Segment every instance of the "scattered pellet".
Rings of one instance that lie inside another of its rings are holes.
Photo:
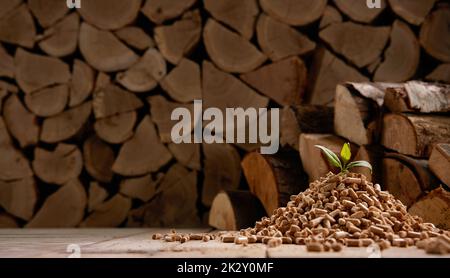
[[[153,240],[159,240],[163,238],[163,235],[159,233],[155,233],[157,234],[153,234],[152,237]]]
[[[311,242],[306,244],[307,251],[312,252],[322,252],[323,250],[323,245],[321,243],[315,242]]]
[[[235,237],[234,243],[240,245],[245,245],[249,243],[248,237],[244,236],[239,236]]]
[[[268,247],[271,248],[277,247],[283,244],[282,239],[280,238],[270,238],[267,243]]]

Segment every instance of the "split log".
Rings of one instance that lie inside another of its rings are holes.
[[[66,1],[52,0],[28,0],[28,6],[36,18],[40,25],[44,28],[50,27],[56,22],[64,17],[64,16],[69,10],[65,2]]]
[[[0,77],[3,77],[14,78],[15,68],[14,61],[14,59],[11,55],[10,56],[0,43]]]
[[[119,144],[125,142],[133,136],[133,131],[135,124],[137,120],[137,115],[136,111],[131,111],[108,117],[96,120],[94,124],[94,129],[98,137],[107,142],[113,144]]]
[[[111,84],[111,76],[103,72],[98,72],[95,82],[94,91],[97,91],[105,88],[106,86]]]
[[[359,173],[364,175],[368,181],[375,183],[382,183],[383,174],[382,167],[382,161],[385,154],[385,150],[382,146],[378,145],[366,145],[364,146],[360,146],[353,160],[361,160],[368,161],[372,166],[372,171],[365,167],[356,167],[352,168],[351,172]]]
[[[319,29],[322,29],[334,23],[341,23],[343,20],[342,16],[338,10],[332,6],[330,5],[328,5],[325,9],[321,20],[319,25]]]
[[[104,202],[104,200],[108,197],[108,193],[107,190],[102,187],[96,182],[91,182],[89,186],[88,199],[88,211],[91,212]]]
[[[256,27],[258,43],[264,53],[273,61],[278,61],[290,56],[303,55],[309,53],[315,49],[316,44],[307,37],[293,28],[286,24],[276,20],[264,14],[260,14]]]
[[[134,136],[129,140],[123,144],[112,168],[115,173],[125,176],[133,176],[144,175],[148,173],[156,171],[171,160],[172,156],[165,146],[161,143],[157,134],[155,126],[149,116],[145,116],[136,129]]]
[[[437,0],[418,1],[416,0],[410,1],[412,0],[389,0],[390,7],[396,14],[411,24],[416,25],[421,25],[433,7]]]
[[[258,198],[249,191],[231,191],[223,191],[216,195],[212,204],[209,216],[208,224],[217,229],[227,231],[235,231],[253,226],[255,222],[259,220],[266,215],[264,208]]]
[[[357,67],[362,68],[371,64],[380,56],[388,41],[390,32],[390,27],[376,27],[353,23],[351,22],[346,22],[342,23],[335,23],[326,28],[319,33],[319,37],[332,47],[333,50],[347,58],[352,63],[356,65]]]
[[[307,69],[302,60],[297,57],[292,57],[262,67],[254,71],[240,75],[240,78],[251,86],[281,105],[285,106],[290,105],[301,104],[306,86],[307,76]]]
[[[190,169],[194,170],[201,171],[202,167],[200,161],[200,144],[180,143],[182,144],[169,143],[168,147],[170,151],[177,161],[182,165]]]
[[[448,112],[450,111],[450,85],[426,83],[418,81],[410,81],[400,86],[392,88],[387,88],[385,95],[385,106],[392,112],[416,112],[425,113]]]
[[[80,227],[117,227],[124,222],[130,209],[132,204],[131,199],[125,197],[120,194],[117,194],[105,202],[96,206],[92,213],[80,224]]]
[[[69,106],[72,107],[77,106],[86,100],[90,96],[92,92],[94,87],[95,77],[95,72],[91,67],[81,60],[75,59],[74,61],[71,81],[70,84],[70,95]]]
[[[448,215],[448,211],[450,210],[450,193],[446,191],[441,187],[434,190],[420,200],[411,207],[408,211],[410,213],[422,217],[425,222],[429,222],[435,224],[439,228],[447,230],[450,229],[450,223]]]
[[[28,228],[62,228],[75,227],[82,221],[87,202],[87,198],[85,190],[81,183],[76,178],[61,187],[47,198],[42,206],[32,219],[25,227]]]
[[[78,11],[84,20],[90,24],[96,26],[97,28],[109,30],[114,29],[118,29],[134,22],[138,15],[142,0],[130,0],[125,2],[120,0],[96,0],[94,1],[86,1],[82,4],[82,8],[78,9]]]
[[[298,1],[282,0],[275,1],[271,0],[260,0],[260,4],[262,8],[267,14],[276,19],[286,23],[290,25],[298,26],[302,26],[307,25],[319,19],[322,15],[325,9],[328,0],[318,0],[314,1],[302,0]]]
[[[107,72],[113,72],[127,69],[131,66],[136,63],[139,57],[110,32],[98,29],[86,23],[81,24],[79,39],[79,47],[82,55],[89,64],[97,70]]]
[[[33,177],[30,177],[22,179],[7,182],[5,181],[0,181],[0,206],[4,208],[7,212],[15,216],[24,220],[30,220],[34,214],[34,210],[37,200],[37,187],[35,181]]]
[[[428,75],[426,77],[427,80],[436,81],[438,81],[450,84],[450,63],[446,63],[448,64],[442,64],[437,67]]]
[[[133,111],[143,106],[142,101],[138,97],[133,94],[129,92],[124,90],[118,86],[112,84],[108,84],[94,92],[92,107],[93,105],[94,114],[96,119],[100,119],[122,113],[127,112]]]
[[[386,114],[383,120],[382,145],[389,149],[394,150],[402,154],[418,157],[429,157],[430,154],[435,144],[440,143],[450,143],[450,118],[445,116],[429,115],[395,114]]]
[[[369,9],[367,5],[367,1],[363,0],[334,0],[334,2],[339,9],[346,15],[355,21],[365,23],[370,23],[377,18],[380,13],[386,8],[386,1],[384,0],[381,1],[381,8],[375,8]]]
[[[179,102],[185,103],[186,102],[190,102],[196,99],[201,99],[202,94],[201,81],[201,77],[200,66],[196,63],[190,60],[183,58],[175,68],[166,76],[160,81],[160,86],[168,93],[170,97]]]
[[[206,206],[211,206],[213,200],[217,193],[223,190],[233,190],[237,189],[239,185],[241,172],[240,165],[240,157],[238,152],[232,145],[226,144],[203,144],[203,149],[204,159],[203,163],[204,167],[204,178],[202,192],[202,203]]]
[[[139,93],[149,91],[153,89],[157,86],[159,81],[166,75],[166,63],[160,52],[153,48],[149,48],[145,53],[136,64],[135,64],[126,71],[121,73],[118,73],[116,77],[117,81],[126,88],[131,91]]]
[[[64,112],[52,117],[46,118],[43,123],[41,132],[40,136],[40,140],[47,143],[54,143],[68,139],[72,137],[78,133],[82,129],[90,115],[92,105],[90,100],[78,106],[65,111]]]
[[[142,51],[151,48],[155,47],[155,44],[152,38],[139,27],[135,26],[127,26],[115,31],[115,35],[121,40],[129,46]]]
[[[167,20],[175,18],[182,14],[192,6],[197,0],[174,0],[170,1],[164,0],[147,0],[145,4],[141,10],[143,14],[156,24],[160,24]]]
[[[68,83],[71,77],[68,65],[56,58],[33,54],[20,48],[16,50],[15,61],[16,70],[15,74],[17,83],[22,90],[26,93],[30,93],[48,86]]]
[[[7,228],[11,228],[9,229],[15,228],[19,228],[19,225],[14,217],[7,213],[2,212],[1,214],[0,212],[0,229]]]
[[[433,150],[430,157],[429,162],[429,166],[431,170],[442,182],[448,186],[450,186],[450,171],[449,173],[450,165],[450,144],[437,144]]]
[[[163,174],[159,174],[155,179],[150,175],[134,178],[125,179],[121,181],[120,186],[120,193],[131,198],[135,198],[145,202],[147,202],[155,196],[156,192],[156,188],[162,180]]]
[[[243,73],[251,71],[260,66],[267,58],[265,55],[260,52],[257,48],[244,38],[229,30],[213,19],[209,19],[204,28],[203,37],[207,52],[212,61],[222,70],[230,72]]]
[[[51,56],[58,57],[68,56],[76,51],[77,47],[79,28],[80,21],[79,17],[77,13],[72,13],[50,28],[45,30],[44,34],[42,35],[42,39],[39,43],[39,47],[46,53]]]
[[[257,152],[252,152],[246,155],[242,161],[242,168],[251,192],[256,195],[263,205],[267,214],[271,215],[275,209],[281,206],[285,206],[290,199],[290,196],[305,190],[308,186],[307,178],[302,169],[302,166],[297,153],[281,150],[276,155],[263,155]]]
[[[3,110],[4,120],[7,127],[12,136],[18,140],[19,144],[22,148],[33,145],[37,144],[39,138],[39,134],[40,128],[37,122],[36,116],[34,115],[25,108],[21,101],[16,94],[11,94],[6,100],[4,104]]]
[[[31,48],[35,45],[36,28],[31,14],[28,9],[26,4],[23,4],[18,7],[10,11],[0,18],[0,41],[18,45],[24,47]],[[3,11],[3,5],[2,8]]]
[[[438,9],[430,14],[426,19],[421,28],[420,33],[420,42],[421,44],[428,54],[441,61],[446,62],[450,62],[450,48],[447,46],[450,45],[450,31],[448,27],[450,23],[450,6],[443,6],[442,8]]]
[[[322,48],[315,52],[312,66],[309,75],[311,79],[308,86],[309,104],[318,105],[332,105],[335,95],[336,85],[351,80],[354,82],[364,82],[369,81],[368,78],[363,75],[355,69],[349,66],[326,49]]]
[[[214,18],[235,30],[248,40],[252,38],[256,19],[259,13],[258,5],[256,0],[240,1],[242,0],[204,0],[204,4],[205,8]]]
[[[63,85],[58,85],[44,88],[25,95],[24,100],[27,108],[37,116],[44,117],[48,117],[55,116],[61,113],[65,108],[69,98],[69,87],[65,84],[61,84]]]
[[[320,106],[308,105],[300,105],[296,106],[284,107],[281,113],[280,129],[281,133],[281,138],[280,139],[281,145],[286,146],[288,145],[298,151],[299,136],[303,133],[314,133],[318,134],[323,133],[333,133],[334,129],[333,124],[334,112],[333,108]]]
[[[407,24],[397,19],[393,24],[390,37],[390,44],[386,51],[384,60],[377,69],[373,78],[375,81],[402,82],[410,79],[415,74],[419,64],[420,54],[420,47],[415,35]]]
[[[185,13],[181,20],[177,21],[171,25],[154,27],[154,37],[159,50],[160,50],[162,55],[172,64],[178,64],[183,57],[191,53],[200,40],[201,34],[201,18],[198,10]]]
[[[9,12],[18,6],[22,3],[22,0],[0,0],[0,5],[2,8],[0,11],[0,18],[1,18],[7,14]]]
[[[79,176],[83,167],[83,160],[81,152],[76,145],[72,145],[61,143],[51,152],[41,148],[36,148],[34,152],[34,159],[32,163],[33,169],[36,175],[44,182],[54,184],[63,185]]]
[[[102,182],[107,183],[111,182],[114,174],[112,170],[112,166],[115,160],[115,156],[112,148],[97,137],[96,136],[92,136],[84,142],[83,149],[83,155],[84,159],[85,167],[87,171],[92,177],[98,181]]]

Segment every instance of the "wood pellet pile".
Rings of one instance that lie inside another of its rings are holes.
[[[179,234],[174,231],[165,235],[157,234],[153,235],[153,239],[161,239],[169,242],[173,241],[204,240],[219,239],[223,242],[240,244],[263,243],[271,247],[275,247],[285,244],[291,244],[306,245],[307,250],[312,252],[331,251],[340,251],[344,246],[351,247],[364,247],[376,244],[382,250],[392,246],[401,247],[417,246],[433,254],[445,254],[450,253],[450,232],[440,229],[429,223],[424,223],[420,217],[409,214],[403,204],[387,191],[382,191],[379,184],[374,184],[366,180],[365,175],[350,173],[337,175],[330,173],[328,175],[312,183],[306,191],[292,196],[286,207],[277,208],[270,217],[265,217],[256,223],[255,227],[245,229],[235,233],[224,233],[197,235]]]

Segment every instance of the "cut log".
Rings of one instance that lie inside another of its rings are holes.
[[[15,216],[24,220],[30,220],[34,214],[34,210],[37,200],[37,188],[33,177],[26,178],[8,182],[4,181],[0,181],[0,206],[4,208],[7,212]]]
[[[429,0],[425,1],[417,0],[389,0],[390,6],[395,13],[411,24],[417,25],[421,25],[425,19],[425,18],[431,10],[437,0]]]
[[[119,83],[129,90],[137,93],[149,91],[153,89],[157,86],[159,81],[166,75],[166,63],[159,51],[153,48],[149,48],[146,52],[140,59],[140,60],[129,69],[126,72],[118,73],[116,78]]]
[[[42,35],[43,39],[39,43],[39,47],[46,53],[51,56],[60,57],[67,56],[74,53],[77,47],[80,20],[77,13],[72,13],[50,28],[45,30],[44,34]]]
[[[7,127],[12,136],[18,140],[20,146],[24,148],[28,146],[37,144],[39,137],[39,127],[36,116],[34,115],[25,108],[21,101],[16,94],[12,94],[5,101],[3,110],[4,120]]]
[[[155,23],[160,24],[167,20],[175,18],[182,14],[194,4],[197,0],[174,0],[170,1],[164,0],[147,0],[141,11],[146,16]]]
[[[23,4],[18,7],[10,11],[0,18],[0,41],[18,45],[24,47],[31,48],[34,46],[36,33],[36,28],[31,14],[28,9],[26,4]],[[3,5],[2,8],[3,11]]]
[[[298,150],[299,136],[303,133],[313,133],[320,134],[333,133],[334,129],[333,124],[334,112],[333,108],[320,106],[308,105],[300,105],[296,106],[292,106],[283,108],[281,118],[280,126],[281,136],[280,141],[282,146],[290,146],[296,150]]]
[[[41,132],[40,136],[40,140],[47,143],[56,143],[70,138],[77,134],[83,127],[87,121],[91,113],[91,109],[92,105],[91,101],[82,104],[78,106],[65,111],[64,112],[52,117],[46,118],[43,123]]]
[[[302,0],[298,1],[284,0],[272,1],[274,0],[260,0],[260,4],[263,10],[270,16],[287,24],[297,26],[302,26],[307,25],[319,19],[322,15],[325,9],[328,0],[318,0],[314,1]]]
[[[25,95],[24,99],[26,104],[27,108],[37,116],[44,117],[48,117],[55,116],[63,111],[68,101],[69,97],[69,89],[68,85],[64,84],[62,85],[58,85],[41,89]]]
[[[407,24],[401,21],[396,20],[393,25],[390,37],[390,44],[385,53],[384,60],[377,69],[373,78],[375,81],[402,82],[408,80],[415,74],[419,64],[420,54],[420,47],[415,35]]]
[[[92,136],[84,142],[83,149],[83,155],[84,159],[85,167],[88,173],[95,179],[100,182],[108,183],[112,181],[113,175],[112,166],[115,160],[115,156],[112,148],[97,137],[96,136]]]
[[[450,48],[448,47],[450,44],[450,31],[448,27],[450,23],[450,7],[444,5],[443,7],[431,13],[427,18],[422,26],[420,33],[420,42],[428,54],[441,61],[446,62],[450,62]]]
[[[7,228],[11,228],[9,229],[16,228],[20,228],[19,225],[14,217],[7,213],[2,212],[1,214],[0,212],[0,229]]]
[[[278,61],[287,57],[292,56],[301,55],[309,53],[315,49],[316,44],[307,37],[293,28],[286,24],[276,20],[264,14],[261,14],[256,25],[257,37],[259,45],[264,53],[273,61]]]
[[[371,23],[386,7],[386,1],[384,0],[381,1],[381,8],[368,8],[367,1],[363,0],[334,0],[335,4],[342,12],[353,20],[364,23]]]
[[[181,20],[175,22],[171,25],[159,26],[154,29],[154,38],[162,55],[172,64],[178,64],[183,57],[191,53],[200,40],[201,34],[201,18],[198,10],[197,10],[184,14]]]
[[[450,171],[449,173],[450,165],[450,144],[437,144],[433,150],[430,157],[429,162],[429,166],[431,170],[442,182],[448,186],[450,186]]]
[[[0,11],[0,18],[1,18],[7,14],[9,12],[18,6],[22,3],[22,0],[0,0],[0,5],[2,8]]]
[[[79,46],[81,53],[85,59],[91,66],[100,71],[109,72],[124,70],[136,63],[139,57],[110,32],[97,29],[94,27],[86,23],[81,24],[79,39]]]
[[[340,13],[337,9],[330,5],[328,5],[325,9],[321,20],[319,25],[319,29],[322,29],[334,23],[339,23],[343,21],[342,15]]]
[[[89,191],[88,196],[89,196],[88,201],[88,211],[91,212],[95,209],[101,204],[102,204],[104,200],[108,197],[108,192],[96,182],[91,182],[89,187]]]
[[[111,84],[111,76],[103,72],[99,72],[97,75],[95,82],[94,91],[97,91],[102,89]]]
[[[257,197],[248,191],[231,191],[223,191],[216,195],[212,204],[209,216],[208,224],[217,229],[227,231],[235,231],[253,226],[255,222],[261,219],[266,214],[263,206]]]
[[[161,80],[160,84],[163,89],[168,93],[170,97],[179,102],[185,103],[186,102],[190,102],[196,99],[201,99],[202,94],[201,87],[201,77],[200,66],[196,63],[190,60],[183,58],[175,68],[166,76]]]
[[[223,70],[229,72],[243,73],[251,71],[260,66],[267,58],[265,55],[258,51],[258,49],[247,40],[235,33],[229,30],[213,19],[209,19],[205,26],[203,34],[205,46],[209,56],[216,65]]]
[[[91,94],[93,90],[94,86],[95,78],[95,72],[91,67],[81,60],[75,58],[73,66],[72,77],[70,84],[70,95],[69,106],[73,107],[78,105],[85,101]]]
[[[300,104],[302,100],[305,91],[307,79],[307,69],[302,60],[297,57],[291,57],[260,68],[254,71],[240,75],[240,78],[253,87],[279,104],[284,106],[291,105]]]
[[[315,52],[312,67],[309,75],[311,79],[309,82],[308,90],[309,104],[318,105],[333,105],[333,101],[335,96],[336,85],[350,80],[353,82],[364,82],[369,81],[368,78],[363,75],[353,68],[349,66],[326,49],[322,48]]]
[[[127,1],[115,0],[96,0],[94,1],[87,1],[81,5],[83,7],[77,10],[85,21],[92,25],[96,26],[97,28],[109,30],[114,29],[118,29],[132,23],[137,17],[141,6],[142,0],[131,0]]]
[[[418,157],[429,157],[430,154],[435,144],[440,143],[450,143],[450,118],[444,116],[428,115],[396,114],[386,114],[383,121],[382,145],[389,149],[394,150],[402,154]]]
[[[230,74],[223,72],[215,67],[212,63],[203,60],[203,73],[202,78],[203,99],[205,107],[217,107],[223,111],[227,108],[232,107],[241,107],[245,109],[249,107],[260,108],[267,107],[269,99],[260,95],[250,88],[237,78]]]
[[[71,145],[62,143],[57,145],[54,151],[49,151],[40,148],[36,148],[34,154],[34,159],[32,163],[33,169],[36,175],[44,182],[54,184],[63,185],[79,176],[83,167],[83,160],[81,152],[76,145]]]
[[[48,197],[42,206],[30,222],[24,227],[29,228],[62,228],[75,227],[82,221],[87,203],[87,198],[85,190],[81,183],[76,179],[70,181]]]
[[[124,222],[130,209],[132,204],[131,199],[125,197],[120,194],[117,194],[107,201],[97,206],[93,211],[80,225],[80,227],[117,227]]]
[[[442,64],[437,67],[428,75],[426,77],[427,80],[444,82],[445,83],[450,84],[450,63],[446,63],[448,64]]]
[[[149,116],[145,116],[137,128],[133,137],[122,145],[118,156],[113,165],[113,170],[114,172],[124,176],[133,176],[144,175],[148,173],[156,171],[171,160],[172,156],[165,146],[160,142],[154,125]]]
[[[200,161],[200,144],[180,143],[182,144],[169,143],[168,147],[170,151],[177,161],[182,165],[188,168],[199,171],[203,168],[202,167]]]
[[[127,26],[115,31],[115,35],[129,46],[141,51],[145,50],[149,48],[154,48],[155,44],[152,38],[139,27],[135,26]]]
[[[3,77],[14,78],[15,68],[14,61],[14,59],[11,55],[10,56],[0,43],[0,77]]]
[[[152,176],[148,175],[140,177],[127,179],[122,180],[120,184],[120,193],[131,198],[135,198],[145,202],[147,202],[155,196],[156,192],[156,188],[161,181],[163,174],[156,176],[156,179],[152,178]]]
[[[217,193],[218,193],[222,190],[234,190],[238,188],[239,184],[241,171],[240,166],[240,157],[236,149],[232,145],[226,144],[203,144],[203,149],[204,159],[203,163],[204,167],[204,176],[202,196],[202,203],[207,206],[211,206],[213,200]]]
[[[256,0],[240,1],[242,0],[204,0],[204,5],[206,10],[216,19],[229,26],[235,30],[248,40],[252,38],[256,19],[259,13],[258,5]]]
[[[28,6],[31,11],[37,19],[40,25],[44,28],[49,27],[59,20],[63,18],[64,16],[69,10],[65,2],[66,1],[52,0],[28,0]]]
[[[351,172],[362,174],[366,177],[368,181],[375,183],[382,183],[383,174],[382,167],[382,161],[385,155],[385,150],[382,146],[378,145],[367,145],[363,146],[360,146],[354,158],[355,161],[363,160],[369,162],[372,166],[372,171],[365,167],[356,167],[352,168]]]
[[[103,87],[97,91],[94,92],[93,103],[93,107],[95,118],[98,119],[104,118],[118,114],[133,111],[143,106],[143,104],[141,100],[133,94],[117,86],[112,84],[108,84]]]
[[[328,44],[338,53],[342,55],[358,67],[362,68],[371,64],[380,56],[388,41],[390,32],[390,27],[374,27],[350,22],[332,24],[319,33],[320,38]]]
[[[68,83],[71,77],[68,65],[56,58],[33,54],[20,48],[16,51],[15,58],[16,71],[15,74],[17,83],[22,90],[26,93],[30,93],[48,86],[59,84],[64,84]]]
[[[107,142],[113,144],[119,144],[124,142],[129,139],[133,136],[133,131],[135,124],[137,120],[137,114],[135,111],[131,111],[108,117],[96,120],[94,124],[94,129],[98,137]]]
[[[271,215],[275,209],[281,206],[285,206],[289,200],[291,195],[297,194],[307,188],[308,184],[306,176],[303,171],[298,155],[298,153],[290,151],[280,150],[276,155],[263,155],[257,152],[252,152],[246,155],[241,163],[243,171],[251,192],[256,195],[263,205],[267,214]]]
[[[385,95],[385,106],[392,112],[416,112],[425,113],[446,112],[450,112],[450,85],[426,83],[418,81],[409,81],[403,85],[392,88],[387,88]]]
[[[408,210],[409,213],[420,216],[425,222],[429,222],[435,224],[439,228],[447,230],[450,229],[450,221],[448,215],[450,208],[450,193],[446,191],[442,188],[435,189],[416,203]]]

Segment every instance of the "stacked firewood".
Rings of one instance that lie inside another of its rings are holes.
[[[419,98],[419,106],[400,106],[390,111],[402,114],[382,113],[396,105],[411,105],[403,86],[389,86],[392,98],[376,96],[347,82],[404,82],[411,79],[450,82],[449,71],[450,65],[449,33],[450,7],[443,1],[383,0],[381,8],[368,9],[365,0],[197,0],[111,0],[81,1],[81,9],[69,10],[64,0],[0,0],[0,227],[40,227],[195,226],[204,223],[233,223],[236,230],[283,203],[306,186],[308,179],[301,166],[312,180],[329,169],[310,145],[317,143],[327,146],[346,140],[352,141],[358,157],[364,159],[381,158],[383,172],[400,167],[414,172],[391,177],[386,186],[414,177],[421,190],[411,189],[411,209],[420,212],[429,210],[425,199],[440,198],[445,193],[434,191],[424,198],[425,191],[433,189],[437,180],[419,175],[412,161],[421,158],[420,167],[431,154],[430,167],[443,183],[448,182],[448,174],[442,163],[448,159],[448,146],[433,143],[448,143],[444,117],[419,113],[446,113],[445,107],[438,108]],[[194,99],[202,99],[204,108],[275,107],[283,109],[281,137],[284,149],[272,157],[251,152],[260,146],[245,144],[173,144],[170,131],[176,122],[169,119],[174,108],[183,107],[193,110]],[[216,217],[222,206],[232,210],[237,221]],[[396,152],[384,157],[384,151],[377,151],[379,143]],[[247,187],[241,171],[241,159],[244,175],[251,191],[235,191]],[[390,128],[380,129],[379,122]],[[314,164],[305,163],[304,155]],[[233,210],[240,205],[242,212]],[[404,134],[398,130],[408,127]]]

